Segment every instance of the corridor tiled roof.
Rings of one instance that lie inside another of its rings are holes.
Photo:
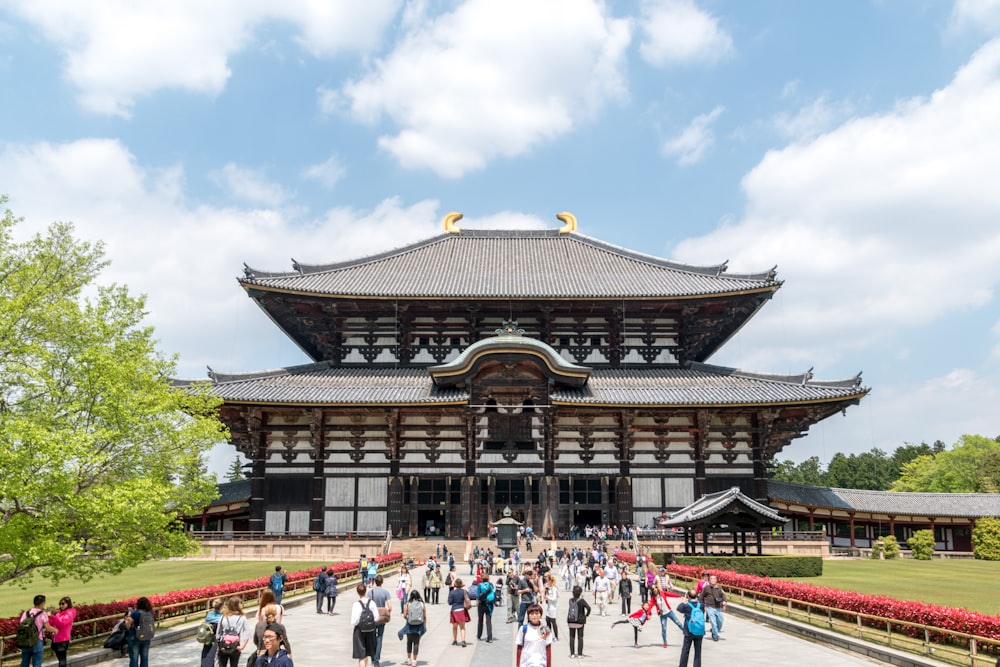
[[[801,485],[773,480],[768,480],[768,496],[771,501],[779,501],[789,504],[881,514],[963,517],[1000,516],[1000,494],[972,493],[917,493],[831,488]]]
[[[734,507],[742,507],[744,512],[757,515],[766,520],[779,524],[788,521],[771,508],[756,501],[742,493],[738,487],[732,487],[727,490],[703,496],[687,506],[671,514],[668,519],[660,521],[659,525],[664,527],[679,526],[708,520],[719,515],[731,512]]]
[[[712,405],[779,404],[848,399],[861,396],[868,390],[860,387],[858,378],[826,383],[808,380],[808,376],[776,376],[752,373],[703,364],[692,364],[687,368],[593,369],[587,386],[578,389],[555,387],[550,395],[553,402],[570,405]],[[469,398],[468,392],[461,389],[435,387],[426,368],[339,368],[321,362],[302,366],[258,372],[231,374],[209,373],[215,394],[229,402],[292,404],[372,405],[465,403]]]
[[[640,253],[575,233],[559,234],[557,230],[473,230],[444,234],[398,249],[350,261],[320,265],[293,262],[293,272],[265,272],[246,267],[242,284],[246,287],[335,296],[421,298],[623,298],[680,297],[778,289],[774,270],[753,274],[728,274],[725,265],[702,267],[687,265]]]

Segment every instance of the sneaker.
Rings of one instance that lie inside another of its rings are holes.
[[[668,643],[664,642],[662,646],[664,647],[662,648],[668,648]]]
[[[467,647],[467,645],[465,641],[462,641],[461,643],[461,647]]]
[[[451,645],[454,646],[458,646],[458,644],[457,640],[455,641],[453,641]]]

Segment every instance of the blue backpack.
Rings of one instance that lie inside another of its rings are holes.
[[[276,593],[283,591],[284,577],[277,573],[276,573],[271,576],[271,589]]]
[[[701,637],[705,635],[705,629],[706,621],[704,611],[699,603],[691,600],[688,604],[690,608],[690,614],[687,621],[687,630],[692,636]]]

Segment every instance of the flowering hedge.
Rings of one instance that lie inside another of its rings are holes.
[[[205,600],[238,594],[246,591],[266,588],[269,584],[269,575],[254,579],[213,585],[148,596],[160,620],[171,617],[206,610]],[[77,617],[72,633],[73,640],[109,633],[128,607],[134,607],[137,596],[116,601],[77,605]],[[17,651],[13,639],[20,615],[0,620],[0,636],[4,637],[3,650],[4,655]],[[341,562],[328,567],[339,578],[346,578],[358,574],[358,564],[353,562]],[[305,581],[310,581],[319,573],[320,567],[287,573],[290,585]],[[377,563],[382,564],[400,562],[403,554],[397,552],[374,557]],[[103,619],[90,623],[84,622],[92,619]]]
[[[775,596],[842,610],[849,612],[838,616],[853,622],[860,613],[923,625],[1000,641],[1000,617],[987,615],[963,609],[912,601],[899,600],[885,596],[875,596],[788,581],[724,571],[709,570],[725,585]],[[690,566],[672,565],[667,568],[671,574],[692,579],[699,579],[702,569]],[[873,619],[862,619],[865,625],[884,629],[886,624]],[[906,629],[900,631],[913,636],[922,636],[922,632],[914,628],[912,632]],[[946,635],[936,635],[931,640],[939,641],[946,640]]]

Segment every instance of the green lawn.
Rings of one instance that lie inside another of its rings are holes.
[[[958,559],[954,560],[936,559],[929,561],[906,559],[883,561],[867,560],[825,560],[822,577],[794,579],[800,582],[875,595],[884,595],[898,599],[919,601],[968,609],[991,615],[1000,614],[1000,597],[997,593],[997,582],[1000,578],[1000,562]]]
[[[57,587],[37,575],[24,589],[16,581],[0,586],[0,618],[10,617],[30,607],[35,594],[47,595],[47,604],[54,605],[62,595],[69,595],[76,604],[92,602],[107,602],[134,596],[149,595],[233,581],[239,581],[268,575],[274,571],[275,561],[193,561],[172,560],[149,562],[115,576],[104,576],[85,583],[70,579],[63,579]],[[331,564],[327,562],[294,561],[282,565],[289,572]]]

